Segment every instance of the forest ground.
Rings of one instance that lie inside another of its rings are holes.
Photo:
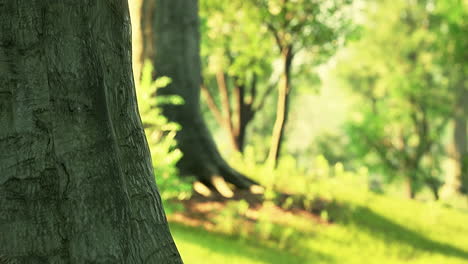
[[[377,194],[355,185],[351,188],[340,180],[319,183],[323,192],[314,198],[306,208],[292,199],[283,199],[278,195],[264,201],[255,196],[242,193],[231,199],[223,199],[218,196],[207,198],[197,195],[184,202],[185,210],[173,214],[169,217],[173,234],[184,261],[191,264],[204,263],[243,263],[247,264],[260,263],[289,263],[384,264],[412,263],[417,264],[468,264],[468,212],[466,208],[455,208],[443,202],[404,199],[390,195]]]

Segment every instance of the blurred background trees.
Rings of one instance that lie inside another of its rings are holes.
[[[274,168],[280,164],[282,159],[294,160],[297,167],[313,171],[316,158],[320,156],[332,164],[340,164],[350,171],[365,167],[369,170],[369,182],[378,182],[383,186],[399,186],[410,199],[427,190],[437,200],[442,193],[464,193],[467,189],[467,75],[466,2],[455,0],[440,2],[428,0],[368,1],[331,0],[327,1],[259,0],[221,2],[204,0],[190,6],[176,2],[156,4],[151,1],[133,0],[137,28],[134,33],[134,60],[136,77],[141,77],[142,58],[148,58],[155,66],[155,77],[172,75],[173,82],[168,89],[161,89],[161,94],[180,94],[186,102],[184,106],[163,106],[163,113],[182,126],[179,136],[179,147],[185,155],[179,163],[208,186],[213,186],[212,176],[217,175],[239,187],[248,188],[254,182],[230,168],[217,152],[213,143],[196,146],[195,142],[211,141],[191,138],[199,132],[190,132],[190,141],[181,135],[205,121],[187,124],[204,117],[223,155],[232,161],[243,155],[261,163],[266,162]],[[200,118],[192,116],[198,109],[199,92],[202,95]],[[176,16],[181,22],[180,28],[168,20]],[[190,51],[175,47],[192,44]],[[169,32],[173,29],[176,34],[170,41]],[[186,109],[176,115],[173,109]],[[200,52],[196,46],[200,33]],[[199,159],[211,152],[211,158]],[[180,15],[173,13],[184,8]]]
[[[261,243],[293,253],[295,257],[307,255],[307,260],[296,261],[294,257],[276,258],[270,252],[264,263],[408,263],[464,263],[468,257],[465,240],[468,179],[467,121],[468,115],[467,65],[468,57],[468,2],[464,0],[384,0],[380,1],[362,0],[234,0],[226,2],[211,0],[190,1],[176,0],[132,0],[134,35],[134,72],[139,94],[139,103],[153,155],[157,180],[171,220]],[[225,259],[226,251],[203,240],[213,234],[203,233],[187,245],[197,245],[194,256],[199,256],[203,242],[208,256],[217,252]],[[178,239],[184,244],[188,229],[183,228]],[[153,73],[143,66],[146,60],[154,67]]]

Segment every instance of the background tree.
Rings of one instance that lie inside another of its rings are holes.
[[[351,147],[369,166],[382,171],[390,180],[402,174],[407,183],[408,196],[414,198],[421,185],[428,185],[433,191],[434,195],[438,199],[438,190],[441,185],[439,160],[442,154],[441,137],[450,117],[451,98],[445,78],[436,59],[441,55],[434,48],[438,41],[431,29],[433,17],[425,4],[402,1],[386,1],[370,7],[368,19],[374,21],[373,25],[364,29],[363,38],[349,50],[349,61],[355,62],[347,65],[351,70],[346,74],[355,92],[362,96],[358,117],[348,125],[348,132],[351,137]]]
[[[248,126],[253,120],[255,116],[265,105],[266,100],[274,88],[274,81],[271,81],[272,69],[272,43],[268,37],[266,27],[262,28],[257,13],[246,5],[244,1],[231,1],[227,3],[210,0],[205,0],[201,2],[202,31],[203,35],[202,42],[202,64],[204,69],[202,92],[208,107],[218,123],[227,133],[234,150],[242,153],[247,141],[246,135]]]
[[[147,145],[136,104],[130,57],[130,27],[127,1],[27,1],[3,1],[0,13],[0,161],[0,258],[7,263],[182,263],[169,231],[155,182]]]
[[[155,3],[153,31],[154,46],[155,54],[150,59],[154,64],[156,72],[154,79],[164,76],[171,78],[171,83],[166,87],[159,90],[157,94],[166,95],[178,95],[184,99],[184,105],[163,105],[163,113],[169,120],[179,124],[183,127],[177,134],[178,147],[184,154],[178,164],[181,174],[194,176],[201,182],[207,186],[216,188],[223,196],[232,196],[232,192],[226,183],[228,182],[240,189],[251,189],[256,183],[230,167],[221,156],[209,131],[202,117],[200,109],[200,92],[201,78],[200,45],[198,7],[198,1],[188,1],[178,0],[174,1],[160,0]]]
[[[138,89],[143,73],[143,67],[146,61],[154,55],[154,44],[153,46],[154,38],[153,29],[155,6],[155,0],[128,0],[129,4],[130,12],[132,23],[132,64],[136,86]]]
[[[290,98],[293,61],[296,55],[303,49],[313,54],[313,64],[318,64],[322,62],[332,54],[338,45],[344,41],[345,34],[344,34],[350,23],[347,18],[351,0],[345,0],[313,1],[307,0],[292,1],[286,0],[276,0],[272,1],[260,0],[252,0],[248,2],[253,6],[249,6],[261,15],[261,20],[270,33],[275,42],[281,63],[281,79],[278,89],[278,95],[276,111],[276,120],[273,129],[270,150],[268,156],[268,160],[276,164],[280,154],[286,124],[288,119]]]
[[[467,129],[468,109],[468,82],[466,77],[468,73],[468,68],[466,64],[468,60],[468,40],[465,35],[468,30],[468,4],[466,1],[451,0],[447,1],[439,1],[435,3],[435,14],[440,21],[437,26],[432,29],[438,35],[438,49],[444,54],[440,58],[439,62],[444,68],[449,81],[450,89],[454,97],[453,122],[453,141],[450,147],[449,152],[450,158],[455,162],[455,172],[453,176],[447,180],[453,190],[463,193],[468,193],[468,148],[467,139],[468,133]]]

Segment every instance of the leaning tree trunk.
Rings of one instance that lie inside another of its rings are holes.
[[[283,65],[283,74],[280,86],[279,85],[278,96],[276,119],[273,129],[269,154],[267,159],[272,165],[276,167],[279,159],[285,131],[287,121],[289,112],[289,100],[291,85],[291,68],[293,57],[293,51],[291,46],[282,49]]]
[[[178,146],[184,155],[178,164],[181,174],[194,176],[207,186],[215,188],[225,196],[231,196],[232,192],[227,188],[226,181],[241,189],[246,189],[256,186],[254,182],[230,167],[221,156],[202,117],[200,106],[201,65],[199,51],[199,32],[198,1],[176,0],[156,0],[154,31],[155,56],[152,60],[156,70],[155,78],[167,75],[173,81],[166,87],[157,91],[159,95],[179,95],[186,101],[182,106],[167,105],[163,107],[163,113],[169,120],[179,123],[183,129],[177,133]]]
[[[148,148],[137,109],[133,84],[130,51],[130,28],[127,2],[120,0],[96,1],[85,0],[77,1],[21,1],[8,0],[0,2],[0,217],[0,262],[9,263],[182,263],[168,228],[155,182]]]
[[[233,149],[239,153],[243,153],[246,141],[247,127],[253,119],[256,113],[262,106],[262,102],[265,98],[265,94],[256,109],[253,105],[256,95],[256,78],[253,79],[250,92],[251,92],[249,99],[246,98],[246,84],[235,84],[233,94],[235,105],[233,108],[228,97],[227,85],[224,80],[224,84],[218,79],[217,83],[220,91],[219,92],[221,97],[226,97],[221,100],[222,106],[221,108],[217,105],[214,98],[204,83],[201,86],[201,90],[208,107],[218,123],[222,127],[226,130],[230,139]],[[231,114],[231,108],[235,112]],[[224,112],[220,110],[224,108]]]

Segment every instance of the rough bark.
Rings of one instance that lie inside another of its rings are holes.
[[[22,1],[0,1],[0,237],[0,259],[7,263],[182,263],[170,233],[155,183],[150,156],[136,104],[132,75],[130,48],[130,28],[127,1],[119,0],[97,1],[54,1],[50,0]]]
[[[283,69],[283,74],[280,86],[279,85],[278,94],[277,109],[276,118],[272,134],[271,144],[269,153],[268,158],[268,162],[271,162],[273,166],[277,166],[278,161],[280,154],[283,141],[284,133],[288,117],[289,111],[289,99],[291,87],[291,68],[293,57],[293,53],[292,46],[287,46],[282,49]]]
[[[221,156],[202,117],[200,106],[201,65],[199,51],[199,32],[198,1],[174,0],[156,0],[156,14],[154,22],[154,39],[155,55],[152,60],[156,70],[155,78],[166,76],[170,77],[172,81],[170,85],[157,91],[161,95],[180,95],[186,102],[181,106],[167,105],[163,107],[163,113],[170,120],[181,124],[182,128],[177,135],[178,146],[184,155],[177,165],[182,174],[194,176],[209,187],[214,187],[219,191],[228,196],[232,195],[224,182],[224,186],[220,186],[224,180],[241,189],[251,188],[255,183],[243,175],[231,168]]]

